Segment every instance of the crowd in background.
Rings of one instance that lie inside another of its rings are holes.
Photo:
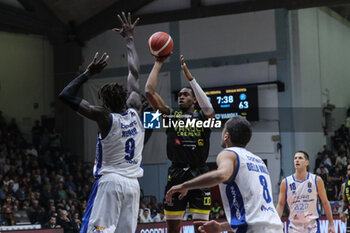
[[[326,189],[328,198],[331,201],[337,201],[342,199],[342,193],[340,192],[342,183],[345,181],[347,172],[347,164],[350,164],[350,157],[348,157],[350,150],[350,142],[349,129],[343,125],[334,132],[334,136],[331,139],[331,148],[328,148],[325,144],[323,147],[323,151],[319,152],[316,159],[314,172],[322,178],[325,184]]]
[[[79,232],[81,225],[81,221],[87,202],[92,184],[94,182],[91,165],[85,166],[77,156],[63,149],[61,135],[53,128],[48,128],[41,125],[37,120],[32,128],[31,145],[25,140],[14,119],[7,123],[0,111],[0,214],[0,225],[31,224],[40,224],[44,227],[49,228],[63,227],[64,232]]]

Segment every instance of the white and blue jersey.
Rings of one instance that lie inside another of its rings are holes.
[[[111,127],[106,137],[102,139],[100,133],[98,136],[96,150],[96,156],[93,173],[95,177],[110,173],[115,173],[125,177],[133,178],[142,177],[143,175],[143,169],[141,168],[142,152],[144,140],[144,129],[140,118],[136,111],[130,108],[125,113],[121,114],[112,113],[110,116],[112,120]]]
[[[273,203],[270,177],[266,166],[262,159],[243,148],[239,147],[231,147],[231,148],[224,149],[235,153],[237,157],[237,169],[233,177],[230,181],[220,184],[219,186],[227,220],[230,224],[232,229],[238,233],[245,233],[243,232],[256,233],[260,232],[269,233],[282,233],[282,223],[275,208]]]
[[[308,223],[314,220],[319,218],[318,204],[317,183],[317,176],[308,172],[307,178],[303,181],[299,181],[295,179],[294,175],[289,176],[285,179],[286,183],[286,200],[290,211],[289,218],[289,222],[302,223]]]
[[[100,133],[98,137],[96,158],[94,168],[94,176],[97,178],[93,186],[87,205],[83,219],[80,233],[91,233],[95,232],[104,233],[127,232],[135,232],[137,224],[137,219],[139,206],[140,190],[137,178],[143,176],[143,170],[141,167],[142,153],[144,138],[144,131],[142,123],[137,113],[134,109],[128,109],[124,114],[110,114],[111,120],[110,130],[105,138],[101,138]]]

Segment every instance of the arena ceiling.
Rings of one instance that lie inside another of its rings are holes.
[[[85,41],[101,33],[106,30],[116,26],[116,14],[123,10],[132,12],[134,16],[141,17],[140,24],[146,24],[214,16],[280,8],[285,8],[291,10],[312,7],[327,6],[347,20],[350,20],[350,5],[349,0],[242,0],[0,0],[0,30],[7,31],[38,34],[47,35],[50,39],[64,37],[79,41]]]

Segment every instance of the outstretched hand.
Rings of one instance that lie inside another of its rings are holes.
[[[128,17],[126,17],[124,12],[122,12],[122,18],[119,14],[117,15],[119,19],[122,24],[122,27],[120,28],[113,28],[113,31],[119,32],[121,36],[126,37],[133,37],[134,35],[134,30],[137,23],[139,22],[140,18],[137,18],[134,23],[132,23],[131,18],[131,14],[132,13],[128,12]]]
[[[194,224],[197,225],[201,225],[198,228],[198,230],[202,233],[220,233],[221,231],[220,223],[219,223],[214,220],[210,220],[212,221],[195,221]]]
[[[178,198],[179,198],[179,200],[183,199],[187,194],[188,191],[185,187],[184,189],[182,184],[174,186],[166,193],[166,202],[168,203],[172,203],[172,197],[175,193],[180,192],[180,194]]]
[[[107,61],[109,57],[107,54],[108,53],[103,53],[103,54],[99,60],[98,57],[98,52],[96,52],[96,53],[93,60],[88,66],[85,72],[86,73],[90,75],[98,74],[99,73],[107,66]]]
[[[181,55],[180,58],[181,63],[181,67],[183,71],[184,75],[188,81],[192,81],[194,78],[190,72],[187,66],[186,67],[186,63],[185,63],[183,55]]]

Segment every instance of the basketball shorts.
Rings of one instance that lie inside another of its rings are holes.
[[[320,228],[318,220],[314,220],[308,223],[298,223],[288,222],[287,228],[287,232],[290,233],[301,233],[299,232],[308,233],[318,233],[320,232]]]
[[[184,214],[188,205],[192,215],[192,219],[204,220],[208,220],[210,211],[211,203],[211,196],[209,187],[202,189],[197,189],[188,191],[187,195],[181,200],[178,199],[179,193],[175,193],[172,198],[172,203],[164,203],[165,207],[165,214],[167,220],[182,220]],[[208,172],[208,166],[202,166],[197,168],[185,167],[180,167],[173,165],[168,168],[168,180],[165,191],[165,194],[172,186],[180,184],[191,179],[207,172]]]
[[[128,178],[115,174],[106,174],[96,180],[93,186],[82,221],[82,224],[80,233],[93,232],[103,233],[126,232],[136,232],[140,195],[140,190],[137,178]]]

